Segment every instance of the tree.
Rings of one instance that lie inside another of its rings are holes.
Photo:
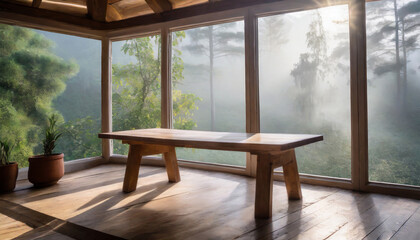
[[[402,87],[403,103],[406,107],[407,97],[407,74],[408,56],[409,52],[414,50],[414,49],[418,48],[418,40],[420,32],[420,0],[417,0],[404,5],[398,9],[397,13],[397,17],[401,23],[401,27],[399,28],[401,32],[401,44],[403,57],[402,62],[403,79],[402,83]],[[396,8],[396,0],[394,0],[395,6]]]
[[[112,66],[113,70],[113,79],[112,77],[114,91],[113,96],[113,115],[114,129],[119,130],[124,130],[140,128],[151,128],[160,127],[161,114],[160,69],[160,36],[154,36],[152,37],[138,38],[126,41],[121,50],[126,54],[134,58],[135,62],[124,65],[115,64]],[[185,94],[178,90],[173,90],[173,108],[174,124],[176,128],[185,129],[190,129],[195,126],[195,122],[192,120],[193,112],[197,108],[195,102],[201,99],[192,94]],[[183,63],[179,55],[182,53],[174,48],[172,60],[172,83],[175,85],[183,81]],[[176,32],[172,42],[175,47],[186,35],[182,32]],[[116,144],[118,151],[126,152],[126,148]]]
[[[40,134],[46,125],[48,115],[56,111],[52,108],[52,102],[65,88],[65,81],[78,71],[78,66],[73,62],[68,62],[54,55],[51,50],[52,50],[53,43],[41,35],[29,29],[16,27],[5,25],[0,25],[0,128],[0,138],[18,143],[15,153],[14,158],[22,167],[27,165],[26,159],[33,154],[35,148],[40,142]]]
[[[102,156],[101,140],[98,138],[98,134],[101,130],[101,119],[90,116],[86,117],[67,121],[61,125],[60,130],[63,134],[62,138],[57,145],[57,152],[64,152],[66,160],[71,160],[85,158],[95,156]]]
[[[375,22],[375,25],[380,26],[369,35],[368,39],[370,39],[372,48],[371,53],[370,64],[374,70],[374,72],[378,77],[388,73],[394,73],[396,81],[396,107],[400,110],[405,110],[406,107],[408,82],[407,75],[407,71],[408,57],[410,52],[418,48],[418,38],[420,31],[420,22],[419,18],[420,12],[420,0],[411,1],[401,6],[397,0],[389,0],[383,2],[382,6],[377,10],[375,14],[368,14],[372,16],[369,20]],[[391,16],[391,11],[393,18],[385,16]]]
[[[239,55],[243,54],[243,46],[239,44],[242,43],[244,39],[243,32],[237,28],[237,22],[228,23],[193,29],[188,31],[189,35],[191,38],[191,44],[184,46],[186,50],[196,54],[201,54],[208,57],[209,61],[209,64],[207,68],[201,65],[194,67],[200,67],[203,71],[207,70],[209,75],[209,79],[211,119],[211,130],[215,130],[215,109],[214,86],[214,61],[215,59],[231,55]]]
[[[69,78],[66,82],[66,90],[53,100],[52,107],[62,114],[65,122],[59,125],[63,134],[56,147],[57,151],[65,153],[65,161],[70,160],[96,156],[101,156],[101,139],[97,137],[97,133],[101,131],[101,115],[100,111],[101,97],[101,72],[100,41],[47,32],[39,32],[43,35],[55,43],[54,53],[58,56],[64,59],[73,59],[79,64],[79,72],[73,77]]]
[[[351,174],[351,146],[349,126],[350,122],[346,115],[351,113],[347,109],[345,102],[346,95],[342,95],[348,91],[349,80],[349,62],[348,23],[345,15],[346,7],[335,7],[328,9],[320,9],[301,14],[299,19],[292,19],[296,21],[310,21],[306,35],[306,47],[294,47],[300,49],[299,59],[290,72],[295,88],[290,90],[292,96],[295,95],[295,102],[296,116],[292,111],[293,121],[282,123],[289,131],[313,133],[321,133],[326,141],[320,144],[316,144],[307,149],[299,151],[300,166],[302,171],[307,173],[349,178]],[[302,25],[297,29],[302,29]]]
[[[289,31],[288,27],[284,23],[284,15],[277,15],[273,16],[259,18],[258,26],[259,34],[259,42],[260,42],[259,46],[260,50],[271,52],[274,50],[278,50],[282,44],[284,44],[288,42],[285,32]],[[261,45],[261,42],[266,43]]]
[[[367,8],[368,52],[368,70],[372,71],[370,82],[372,86],[369,97],[373,100],[369,107],[370,133],[369,146],[370,176],[371,180],[417,185],[419,184],[418,171],[419,171],[418,160],[419,149],[417,140],[420,138],[418,104],[419,100],[418,89],[418,72],[418,59],[414,53],[419,47],[420,21],[420,0],[413,0],[385,0],[377,3],[374,8]],[[409,61],[414,61],[415,65]],[[390,88],[389,83],[393,84]]]
[[[306,33],[306,40],[308,52],[300,54],[299,62],[295,64],[291,72],[296,85],[300,90],[296,102],[298,108],[305,119],[312,117],[314,106],[314,88],[317,81],[324,79],[327,71],[327,66],[326,62],[327,58],[327,53],[326,38],[322,18],[319,12],[317,11],[315,19],[311,23],[309,27],[310,30]]]

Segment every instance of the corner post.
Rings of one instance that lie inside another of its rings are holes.
[[[112,45],[110,39],[106,37],[102,38],[101,65],[101,133],[112,131],[112,77],[112,65],[111,54],[112,50],[111,47]],[[113,153],[113,149],[112,140],[108,139],[102,139],[102,155],[105,160],[109,161],[110,157]]]

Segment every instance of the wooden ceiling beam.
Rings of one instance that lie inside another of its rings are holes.
[[[88,15],[92,20],[103,22],[118,21],[123,19],[121,15],[116,8],[111,5],[110,6],[110,2],[114,3],[118,2],[114,0],[87,0],[86,4],[87,6],[88,11]]]
[[[47,1],[54,2],[58,2],[70,4],[74,4],[84,6],[86,6],[86,0],[49,0]]]
[[[107,13],[108,1],[109,0],[87,0],[86,5],[87,5],[88,13],[89,17],[95,21],[106,22]]]
[[[127,5],[121,4],[114,4],[115,8],[119,10],[119,12],[122,17],[122,19],[125,19],[140,16],[151,14],[154,14],[154,12],[149,6],[146,2],[142,2],[144,3],[136,4],[131,4]]]
[[[85,17],[71,16],[73,15],[66,14],[44,9],[29,7],[31,6],[26,6],[0,1],[0,10],[11,14],[28,16],[28,24],[31,19],[36,19],[41,22],[43,18],[45,22],[56,21],[76,26],[89,30],[98,30],[106,28],[106,24],[99,22],[93,21]]]
[[[157,14],[152,14],[136,17],[115,22],[111,22],[107,24],[107,29],[116,29],[129,27],[136,26],[141,26],[170,21],[207,14],[210,14],[230,10],[242,8],[251,6],[255,5],[259,5],[284,1],[282,0],[227,0],[219,1],[215,1],[183,8],[175,9]]]
[[[56,12],[60,12],[65,14],[74,15],[72,16],[86,17],[87,11],[86,6],[79,5],[70,3],[67,3],[55,1],[42,1],[39,8],[49,10]]]
[[[106,20],[107,22],[116,21],[122,20],[123,18],[120,13],[116,8],[111,5],[108,5],[107,9],[107,13]]]
[[[172,10],[172,3],[167,0],[145,0],[146,2],[149,6],[155,13],[160,14],[160,13]]]
[[[32,7],[36,7],[37,8],[41,5],[42,1],[43,0],[33,0],[32,5]]]

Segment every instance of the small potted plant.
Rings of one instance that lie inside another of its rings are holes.
[[[64,153],[53,153],[57,141],[62,134],[57,128],[57,115],[53,114],[48,120],[48,124],[47,128],[45,132],[45,138],[43,141],[43,146],[44,154],[35,156],[29,158],[29,162],[28,179],[36,187],[41,187],[53,185],[57,183],[61,179],[64,174]]]
[[[2,193],[9,192],[13,191],[16,185],[16,182],[18,174],[18,164],[15,162],[10,162],[10,157],[14,146],[9,143],[10,142],[4,141],[0,141],[0,192]]]

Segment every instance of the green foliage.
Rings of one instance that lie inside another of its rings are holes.
[[[55,152],[65,152],[65,161],[96,156],[101,156],[101,139],[97,138],[97,133],[101,131],[101,63],[101,44],[99,40],[87,39],[65,35],[46,32],[41,32],[58,46],[53,50],[57,55],[65,59],[74,59],[80,67],[79,72],[73,77],[66,81],[66,87],[65,91],[53,100],[53,106],[56,111],[63,115],[65,122],[60,125],[60,131],[63,133],[55,148]]]
[[[192,119],[195,110],[199,108],[194,104],[201,99],[193,94],[185,94],[178,90],[172,90],[173,103],[173,107],[174,129],[182,129],[189,130],[196,126],[196,123]]]
[[[8,137],[9,140],[16,143],[16,147],[12,157],[18,162],[21,167],[27,166],[27,158],[34,154],[34,149],[38,147],[41,140],[42,133],[41,131],[45,126],[46,119],[54,110],[52,106],[52,100],[62,93],[65,88],[65,81],[79,70],[75,62],[68,62],[56,56],[52,52],[53,43],[41,35],[29,29],[5,25],[0,25],[0,126],[0,138]]]
[[[45,138],[43,141],[43,145],[44,155],[51,155],[53,151],[55,148],[57,140],[61,137],[62,133],[57,129],[57,123],[58,117],[55,113],[48,118],[48,125],[45,132]]]
[[[14,146],[15,145],[11,145],[8,141],[0,141],[0,165],[6,165],[10,164],[11,151],[12,153]]]
[[[88,117],[82,118],[77,119],[68,121],[61,125],[60,130],[63,134],[61,140],[57,146],[57,152],[65,152],[65,156],[67,160],[77,159],[90,157],[95,156],[102,156],[101,147],[101,142],[99,138],[98,139],[98,134],[101,130],[101,123],[100,119],[89,116]]]
[[[351,178],[351,154],[350,137],[338,130],[329,122],[325,122],[325,123],[305,125],[305,123],[298,123],[298,129],[293,130],[294,132],[309,133],[321,133],[324,137],[324,141],[312,144],[296,149],[296,153],[299,169],[302,173],[306,173],[324,176],[330,176],[344,178]]]
[[[160,68],[161,64],[160,59],[160,36],[154,36],[152,37],[138,38],[126,41],[121,50],[126,54],[135,58],[136,61],[125,65],[114,64],[112,67],[113,77],[113,116],[114,130],[124,130],[144,128],[155,128],[161,126],[161,93]],[[200,99],[192,94],[185,94],[178,91],[174,91],[173,113],[175,117],[174,121],[174,125],[181,126],[185,129],[191,129],[195,124],[192,119],[193,114],[193,110],[197,109],[195,102]],[[174,86],[182,82],[184,65],[180,57],[181,51],[174,50],[172,60],[172,81]],[[172,43],[175,47],[186,36],[181,32],[175,35]],[[123,145],[115,144],[115,151],[121,153],[126,153],[127,149]]]

